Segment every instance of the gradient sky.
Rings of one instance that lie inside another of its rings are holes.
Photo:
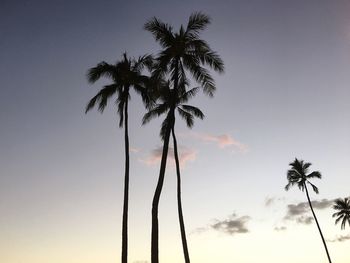
[[[192,12],[201,11],[211,16],[213,22],[202,35],[225,61],[225,74],[215,75],[217,91],[213,100],[200,94],[191,102],[203,110],[206,116],[205,121],[197,121],[191,131],[177,121],[178,142],[180,146],[183,171],[183,204],[190,254],[193,262],[209,263],[304,262],[315,263],[328,262],[315,224],[309,220],[310,215],[304,194],[297,189],[284,192],[288,163],[297,157],[313,163],[312,168],[323,173],[323,179],[315,182],[321,191],[319,195],[312,194],[317,214],[329,246],[331,257],[335,263],[349,263],[350,228],[344,231],[333,223],[331,203],[335,198],[350,196],[350,172],[350,2],[345,0],[292,0],[188,1],[16,1],[1,1],[0,16],[0,67],[1,85],[0,110],[0,263],[112,263],[120,261],[123,176],[123,139],[113,103],[102,115],[95,111],[85,115],[84,108],[87,102],[105,82],[88,85],[85,72],[102,60],[112,63],[119,59],[124,51],[134,56],[157,52],[160,48],[149,33],[143,30],[143,24],[154,15],[176,27],[185,23]],[[162,145],[158,136],[160,119],[141,128],[141,120],[144,110],[139,98],[133,94],[130,109],[131,173],[129,227],[129,263],[142,263],[150,260],[150,245],[151,203],[159,169],[157,150]],[[162,262],[171,263],[183,261],[176,207],[174,164],[170,159],[160,204],[160,257]]]

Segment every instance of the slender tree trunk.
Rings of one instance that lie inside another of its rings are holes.
[[[317,219],[312,206],[309,196],[308,190],[306,185],[304,182],[305,191],[306,189],[306,194],[308,201],[310,207],[314,218],[318,229],[323,243],[324,247],[325,248],[329,263],[332,263],[328,250],[326,243],[324,238],[320,227]]]
[[[152,219],[151,240],[151,263],[159,263],[159,234],[158,213],[158,209],[160,197],[163,185],[166,166],[170,134],[171,130],[174,120],[174,109],[170,109],[170,124],[166,131],[164,139],[162,155],[159,176],[157,185],[153,199],[152,206]]]
[[[124,189],[124,197],[122,227],[122,255],[121,262],[123,263],[127,263],[128,245],[128,206],[129,184],[129,148],[128,127],[128,98],[127,98],[125,103],[124,110],[124,116],[125,146],[125,168]]]
[[[184,222],[182,209],[181,192],[181,182],[180,167],[178,155],[177,142],[174,129],[175,124],[172,129],[172,133],[174,149],[174,153],[176,166],[177,180],[177,194],[178,212],[180,228],[182,242],[183,250],[185,261],[186,263],[190,263],[190,259],[188,249],[186,235],[185,226]]]

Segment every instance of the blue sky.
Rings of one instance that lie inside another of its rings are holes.
[[[329,204],[334,198],[349,196],[350,152],[350,76],[350,4],[346,1],[245,1],[153,1],[149,3],[142,1],[76,1],[68,4],[64,1],[4,1],[0,13],[0,65],[1,85],[0,108],[0,261],[9,263],[20,262],[114,262],[119,259],[123,171],[123,139],[113,104],[101,115],[94,111],[85,116],[84,109],[87,102],[105,82],[101,81],[92,86],[86,82],[86,71],[102,60],[112,63],[119,59],[124,51],[134,56],[157,52],[160,48],[149,33],[143,30],[143,24],[154,15],[176,27],[185,24],[192,11],[201,11],[211,16],[213,22],[202,35],[225,61],[225,75],[214,74],[217,86],[215,97],[211,99],[199,94],[192,104],[200,107],[206,115],[205,121],[197,121],[191,132],[180,121],[176,127],[183,160],[187,160],[183,167],[183,197],[186,225],[189,235],[189,244],[193,262],[233,262],[249,263],[258,261],[281,262],[327,262],[315,224],[298,224],[296,219],[309,214],[302,212],[292,219],[285,219],[290,207],[306,201],[304,195],[296,189],[287,192],[283,190],[288,163],[297,157],[313,163],[313,168],[322,172],[324,178],[317,183],[321,194],[312,196],[313,200],[323,201],[324,207],[316,210],[327,239],[332,240],[349,233],[334,225]],[[130,262],[148,261],[150,257],[150,208],[159,168],[157,163],[151,165],[146,162],[154,159],[161,142],[158,136],[160,119],[141,128],[141,120],[144,110],[139,98],[133,93],[130,108],[130,138],[132,148],[130,210]],[[177,262],[182,259],[175,199],[175,173],[170,161],[160,207],[161,259],[166,262]],[[349,241],[329,242],[331,256],[339,263],[350,261],[346,251]],[[291,245],[303,253],[284,258]],[[225,229],[225,222],[232,222],[233,228]],[[272,252],[271,245],[281,252]]]

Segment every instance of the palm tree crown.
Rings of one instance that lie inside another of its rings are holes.
[[[144,27],[147,31],[151,32],[155,39],[159,42],[163,49],[156,60],[154,73],[157,75],[169,74],[176,90],[178,87],[178,81],[181,77],[185,79],[185,70],[188,70],[194,78],[201,86],[204,92],[210,96],[212,96],[216,88],[213,79],[208,71],[204,66],[208,66],[216,71],[220,73],[224,71],[224,65],[219,55],[210,48],[207,42],[199,38],[199,33],[206,28],[210,22],[210,18],[206,15],[199,12],[192,14],[190,17],[186,27],[181,26],[178,32],[173,32],[173,27],[154,17],[147,22]]]
[[[102,77],[105,77],[111,79],[113,83],[105,86],[88,102],[85,112],[87,112],[93,108],[97,104],[100,112],[103,112],[109,99],[115,94],[117,94],[116,102],[118,107],[118,112],[120,119],[119,126],[122,127],[123,123],[124,114],[123,110],[126,102],[130,97],[128,88],[133,87],[135,91],[141,95],[145,104],[149,104],[150,100],[145,87],[148,78],[140,73],[145,67],[150,68],[152,64],[152,58],[149,54],[135,59],[128,58],[125,52],[122,60],[112,64],[103,61],[96,66],[88,70],[87,78],[90,83],[94,83]]]
[[[188,102],[189,99],[196,95],[198,88],[193,88],[187,91],[178,91],[169,87],[169,81],[163,82],[163,86],[159,91],[159,98],[158,96],[159,103],[155,104],[143,117],[143,124],[147,123],[152,119],[161,115],[166,114],[167,115],[161,126],[160,135],[162,139],[164,139],[165,133],[173,128],[174,124],[174,119],[171,119],[171,115],[176,109],[181,117],[186,121],[187,126],[191,128],[194,123],[194,116],[201,119],[205,118],[203,112],[198,108],[184,103]]]
[[[285,190],[289,190],[291,186],[297,185],[300,190],[304,191],[306,184],[307,183],[311,185],[315,193],[319,194],[318,188],[313,184],[309,181],[309,179],[316,178],[321,179],[321,173],[318,171],[314,171],[307,175],[310,165],[311,167],[311,163],[304,162],[303,160],[298,160],[296,157],[293,163],[288,164],[292,167],[291,169],[287,171],[287,177],[288,183],[285,187]]]
[[[336,199],[334,204],[333,208],[338,211],[331,216],[336,217],[337,217],[335,224],[338,224],[341,220],[341,229],[345,229],[346,223],[347,221],[350,227],[350,200],[349,198],[345,198],[343,199]]]

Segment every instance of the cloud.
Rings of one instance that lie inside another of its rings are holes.
[[[297,223],[306,225],[311,224],[314,219],[313,218],[310,214],[311,213],[310,208],[308,202],[299,202],[301,203],[287,205],[287,212],[284,218],[282,219],[287,220],[294,221]],[[320,210],[325,209],[331,207],[334,201],[334,199],[329,200],[327,199],[324,199],[320,200],[312,201],[311,203],[314,209],[316,209]]]
[[[140,149],[135,147],[131,147],[129,148],[130,152],[134,153],[138,153],[142,150]]]
[[[229,134],[215,135],[204,133],[193,133],[190,133],[190,136],[194,138],[203,142],[212,143],[216,144],[219,148],[223,149],[226,148],[230,148],[241,153],[245,153],[248,151],[248,147],[244,144],[235,139],[230,135]]]
[[[329,242],[343,242],[349,240],[350,240],[350,234],[346,235],[337,236],[333,239],[326,240]]]
[[[285,226],[279,226],[281,227],[276,226],[275,228],[274,226],[274,230],[278,232],[283,231],[284,231],[288,228]]]
[[[181,167],[184,167],[189,161],[193,161],[195,160],[197,155],[197,151],[187,148],[188,147],[179,146],[178,148],[179,162]],[[153,166],[158,164],[161,160],[163,148],[161,147],[157,147],[159,148],[154,149],[149,156],[144,159],[139,160],[149,166]],[[172,147],[169,147],[168,154],[168,160],[172,160],[170,164],[174,166],[175,164],[174,151]]]
[[[271,197],[267,196],[264,201],[265,208],[266,207],[270,207],[277,202],[284,202],[285,200],[285,198],[281,197],[283,198],[279,197]]]
[[[249,232],[249,231],[246,225],[251,218],[248,216],[243,216],[239,217],[234,213],[227,218],[228,219],[220,220],[216,220],[216,222],[210,225],[210,229],[211,228],[217,231],[232,235],[239,233],[245,233]]]

